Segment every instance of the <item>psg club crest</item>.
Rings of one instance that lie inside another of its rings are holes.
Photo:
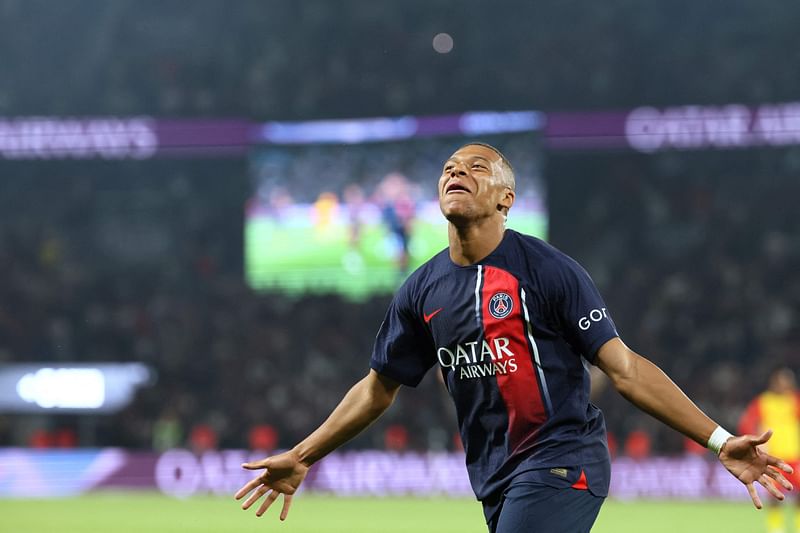
[[[513,309],[513,300],[507,293],[499,292],[492,296],[489,302],[489,311],[492,316],[497,319],[502,319],[508,316]]]

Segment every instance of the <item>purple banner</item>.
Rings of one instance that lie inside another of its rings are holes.
[[[479,135],[538,130],[543,122],[541,113],[530,111],[515,112],[473,112],[456,115],[332,120],[293,122],[272,122],[256,124],[244,119],[157,119],[150,117],[30,117],[0,118],[0,159],[31,160],[58,159],[147,159],[158,156],[177,157],[217,157],[245,155],[252,145],[260,143],[285,144],[341,143],[350,144],[458,134]]]
[[[294,122],[269,122],[261,125],[255,136],[257,141],[270,144],[295,144],[336,143],[351,144],[409,139],[410,138],[465,134],[470,135],[482,135],[539,130],[543,122],[543,114],[533,111],[514,111],[512,112],[471,112],[455,115],[436,116],[352,119]]]
[[[158,155],[179,157],[188,156],[198,157],[241,156],[247,153],[252,143],[254,124],[249,121],[240,119],[173,119],[171,120],[156,120],[155,125],[155,130],[158,141]]]
[[[748,500],[748,494],[744,485],[735,478],[717,461],[707,456],[688,455],[680,458],[650,458],[642,460],[635,460],[627,458],[619,458],[613,462],[610,495],[618,499],[681,499],[686,500],[705,499]]]
[[[445,135],[484,135],[543,130],[546,146],[552,150],[601,150],[632,149],[646,153],[669,150],[731,149],[800,144],[800,101],[751,107],[737,104],[718,106],[680,106],[661,109],[642,106],[631,111],[563,112],[542,113],[535,111],[489,112],[471,112],[455,115],[290,122],[272,122],[256,124],[244,119],[155,119],[151,117],[114,117],[82,118],[32,117],[0,118],[0,159],[146,159],[158,156],[191,157],[243,156],[253,144],[365,143]]]
[[[640,107],[628,112],[560,112],[548,113],[544,134],[546,145],[553,150],[589,149],[602,150],[629,148],[645,153],[672,150],[738,149],[768,146],[800,145],[800,102],[791,102],[753,107],[737,104],[718,106],[679,106],[666,108]]]
[[[158,155],[175,156],[240,156],[246,153],[251,145],[252,124],[245,120],[158,120],[148,117],[121,118],[117,117],[79,118],[37,117],[0,118],[0,159],[23,160],[68,159],[148,159]]]
[[[264,453],[239,450],[212,451],[198,455],[183,449],[170,450],[161,454],[113,449],[61,451],[39,451],[24,449],[0,449],[0,497],[67,497],[94,490],[113,489],[132,489],[155,490],[174,497],[188,497],[195,494],[216,494],[228,496],[253,477],[253,473],[242,469],[241,462],[263,458]],[[334,453],[312,468],[302,487],[306,491],[344,496],[443,495],[455,497],[474,497],[466,473],[463,454],[442,452],[404,453],[373,451]],[[748,496],[745,487],[709,456],[686,456],[678,458],[654,458],[637,461],[625,458],[616,459],[612,468],[611,496],[620,499],[711,499],[746,500]]]
[[[548,113],[544,130],[545,145],[551,150],[581,150],[585,149],[602,150],[627,149],[629,145],[625,135],[625,126],[627,113],[623,111],[610,111],[608,112],[558,112]]]
[[[783,146],[800,144],[800,102],[749,107],[742,105],[712,106],[688,106],[674,107],[661,110],[648,107],[636,108],[628,114],[625,124],[625,135],[631,147],[639,151],[647,153],[670,149],[687,150],[710,149],[732,149],[765,146]]]
[[[155,121],[148,117],[128,118],[109,117],[101,118],[68,118],[23,117],[10,119],[0,119],[0,159],[86,159],[93,158],[116,159],[146,159],[152,157],[157,150],[159,142],[156,131]]]

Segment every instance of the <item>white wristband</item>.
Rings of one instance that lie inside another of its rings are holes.
[[[729,438],[733,437],[733,435],[720,426],[718,426],[712,433],[709,439],[707,444],[707,448],[711,450],[718,456],[720,453],[722,448],[725,443]]]

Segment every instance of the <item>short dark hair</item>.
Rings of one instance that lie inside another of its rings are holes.
[[[481,146],[491,150],[497,154],[500,157],[503,164],[505,166],[511,177],[511,189],[514,190],[515,188],[515,172],[513,167],[510,162],[502,152],[497,148],[487,143],[482,142],[478,141],[472,141],[474,142],[469,142],[463,145],[456,150],[457,151],[469,146]]]

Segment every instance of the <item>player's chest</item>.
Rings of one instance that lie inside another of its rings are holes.
[[[479,344],[487,339],[528,333],[527,329],[538,330],[545,321],[541,311],[536,287],[505,270],[488,266],[481,266],[468,269],[461,269],[441,278],[429,287],[422,298],[420,312],[424,327],[436,347],[450,346],[474,342]]]

